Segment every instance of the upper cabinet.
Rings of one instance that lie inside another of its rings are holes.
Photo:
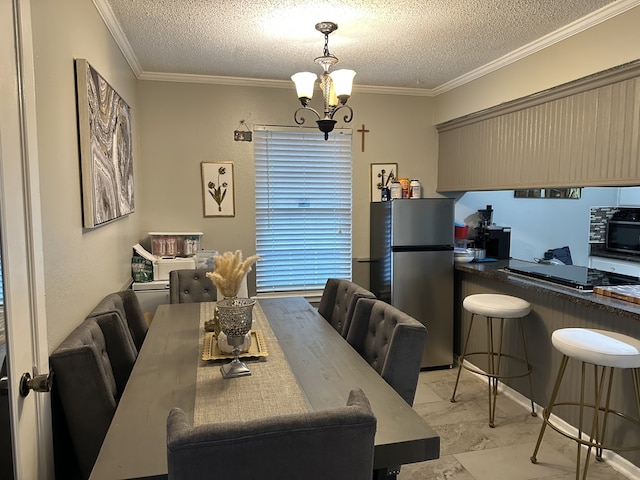
[[[504,190],[542,187],[624,186],[640,185],[640,61],[635,61],[552,89],[437,125],[439,134],[438,191]]]

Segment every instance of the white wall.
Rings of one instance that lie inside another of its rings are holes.
[[[511,227],[511,258],[532,261],[536,258],[542,258],[547,249],[569,246],[574,264],[587,266],[589,251],[589,228],[590,208],[594,206],[614,206],[618,204],[619,188],[602,188],[583,188],[581,199],[548,199],[514,198],[514,191],[469,192],[460,197],[456,203],[456,220],[470,225],[470,238],[476,233],[471,230],[478,224],[477,210],[492,204],[494,211],[492,221],[498,225]]]
[[[640,5],[627,11],[502,68],[436,97],[434,105],[434,123],[436,124],[522,97],[610,68],[635,60],[640,58]]]
[[[143,152],[141,160],[143,190],[141,200],[145,214],[142,220],[143,231],[203,231],[202,247],[221,251],[240,249],[247,255],[255,253],[255,216],[253,143],[233,141],[233,132],[244,119],[250,129],[257,124],[296,126],[293,119],[294,111],[300,107],[293,88],[265,88],[145,81],[140,84],[140,105]],[[349,102],[354,111],[354,120],[349,125],[339,122],[337,127],[353,128],[353,258],[369,257],[369,179],[371,163],[397,163],[400,176],[421,179],[425,196],[436,196],[437,132],[430,122],[432,98],[356,93]],[[234,161],[236,194],[236,215],[230,218],[204,217],[202,209],[201,161]],[[364,153],[361,147],[361,134],[356,132],[364,124],[370,132],[366,134]],[[306,115],[307,125],[315,126],[314,119]]]
[[[137,203],[135,213],[126,218],[92,230],[83,230],[74,65],[74,58],[85,58],[115,89],[132,109],[133,120],[135,181],[136,204],[142,183],[138,169],[141,147],[137,134],[137,124],[140,113],[136,98],[137,81],[91,0],[58,0],[54,1],[34,1],[31,5],[33,34],[39,159],[44,257],[46,306],[49,348],[53,349],[80,323],[94,306],[107,294],[122,288],[130,278],[131,246],[138,241],[141,210]]]

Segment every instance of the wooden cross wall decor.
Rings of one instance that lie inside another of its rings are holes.
[[[365,125],[364,125],[363,123],[361,129],[359,129],[356,131],[362,134],[361,151],[364,152],[365,150],[365,134],[371,131],[367,129],[365,129]]]

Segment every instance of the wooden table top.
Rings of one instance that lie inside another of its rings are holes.
[[[311,409],[316,410],[345,405],[351,388],[362,388],[369,399],[378,423],[375,441],[374,469],[439,458],[440,438],[423,420],[301,296],[258,300],[298,382],[303,396]],[[91,475],[90,479],[167,478],[166,441],[166,419],[171,408],[180,406],[193,420],[197,371],[201,356],[197,341],[203,332],[200,327],[200,303],[163,305],[158,308]]]

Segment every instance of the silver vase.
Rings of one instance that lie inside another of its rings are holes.
[[[233,353],[234,357],[231,362],[222,366],[221,371],[224,378],[231,378],[250,375],[252,374],[245,363],[239,360],[240,348],[243,345],[245,336],[250,331],[252,324],[252,310],[257,300],[245,298],[237,298],[225,298],[217,303],[220,329],[227,337],[228,344],[233,346]]]

